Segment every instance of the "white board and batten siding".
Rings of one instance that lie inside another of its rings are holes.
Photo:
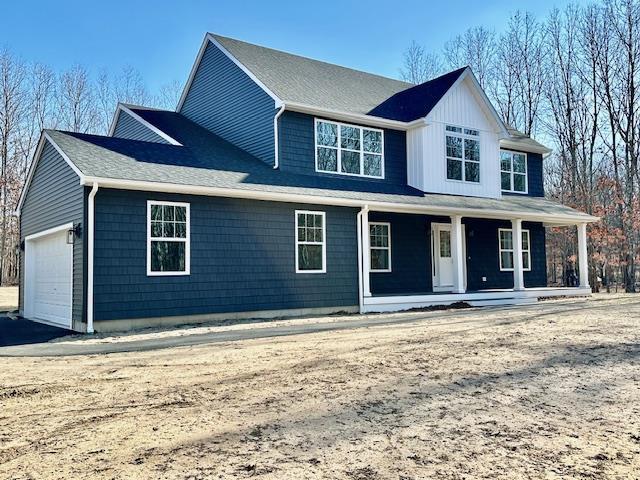
[[[471,80],[467,78],[454,87],[447,94],[428,116],[426,125],[407,131],[408,182],[410,186],[426,192],[495,198],[501,197],[500,178],[499,143],[499,128],[483,101],[469,84]],[[446,125],[462,127],[479,131],[480,149],[480,183],[464,182],[446,179],[446,154],[445,129]]]

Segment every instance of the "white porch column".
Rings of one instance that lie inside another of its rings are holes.
[[[465,262],[463,244],[462,216],[456,215],[451,217],[451,243],[453,266],[453,293],[465,293],[464,276],[464,264]]]
[[[363,273],[363,296],[367,297],[371,297],[370,282],[370,237],[368,209],[364,209],[362,216],[362,241]]]
[[[514,279],[514,290],[524,290],[523,261],[522,236],[522,219],[513,219],[512,224],[513,259],[514,267],[513,273]]]
[[[578,248],[579,276],[580,288],[589,288],[588,258],[587,243],[586,223],[581,223],[577,225]]]

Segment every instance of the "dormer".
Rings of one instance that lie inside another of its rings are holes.
[[[452,72],[399,93],[369,113],[412,123],[407,132],[407,180],[409,185],[422,191],[427,192],[498,198],[502,193],[501,185],[500,140],[509,137],[509,132],[486,96],[470,69],[466,67]]]

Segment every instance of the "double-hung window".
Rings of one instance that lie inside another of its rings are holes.
[[[451,180],[475,183],[480,183],[480,142],[479,131],[477,130],[454,126],[446,125],[446,165],[447,179]]]
[[[316,119],[315,126],[316,171],[320,172],[376,178],[384,178],[383,131],[376,129],[357,126]]]
[[[190,271],[190,205],[186,203],[155,201],[147,201],[147,274],[151,276],[160,275],[188,275]]]
[[[501,190],[507,192],[526,193],[528,188],[527,181],[527,154],[500,150],[501,172]]]
[[[296,249],[295,253],[296,269],[296,273],[326,273],[326,237],[325,212],[311,211],[296,211]]]
[[[501,271],[514,271],[514,253],[513,234],[511,229],[499,229],[499,246],[500,268]],[[530,234],[528,230],[522,229],[522,254],[523,270],[527,271],[531,270]]]
[[[369,222],[370,244],[370,272],[391,272],[391,232],[389,223],[373,222]]]

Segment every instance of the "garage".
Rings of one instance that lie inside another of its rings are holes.
[[[67,242],[67,232],[74,227],[72,223],[25,237],[24,317],[42,321],[71,329],[72,321],[73,263],[73,244]]]

